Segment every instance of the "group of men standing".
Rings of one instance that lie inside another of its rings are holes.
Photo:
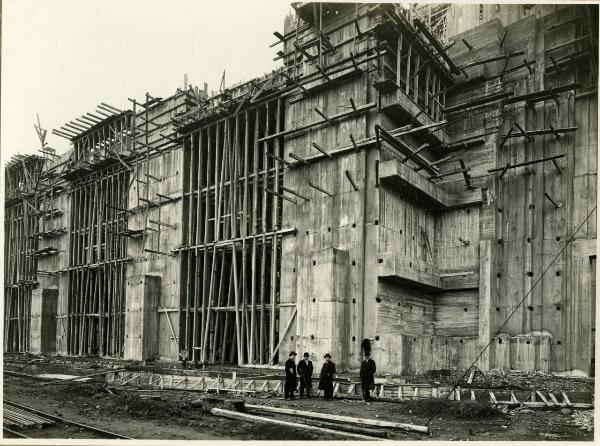
[[[293,351],[289,353],[289,358],[285,363],[285,367],[286,377],[284,389],[284,396],[286,400],[293,400],[298,383],[296,379],[300,378],[300,398],[303,398],[305,393],[308,399],[311,395],[312,385],[313,365],[308,352],[305,352],[301,361],[296,364],[296,352]],[[370,357],[370,351],[365,351],[363,360],[361,364],[360,374],[363,397],[365,401],[371,401],[370,391],[375,389],[374,375],[376,372],[376,366],[374,361]],[[319,380],[319,390],[323,390],[325,400],[333,400],[333,381],[336,370],[335,365],[331,359],[331,355],[328,353],[324,355],[325,361],[321,369]]]

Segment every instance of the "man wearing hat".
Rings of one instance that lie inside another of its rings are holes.
[[[286,375],[284,391],[284,396],[287,401],[287,399],[294,400],[294,393],[296,389],[297,383],[296,363],[295,362],[296,352],[292,351],[289,354],[289,359],[285,363],[285,369]]]
[[[309,360],[309,353],[305,351],[304,355],[304,359],[298,363],[297,370],[300,377],[300,396],[302,399],[305,389],[307,398],[310,398],[310,394],[312,389],[312,382],[313,366],[312,361]]]
[[[361,383],[364,401],[369,401],[372,399],[370,395],[370,391],[375,389],[374,375],[376,371],[376,366],[374,360],[370,356],[370,352],[365,350],[363,360],[361,364],[360,373]]]
[[[333,400],[333,377],[336,372],[335,365],[331,360],[331,355],[328,353],[324,355],[325,361],[320,372],[319,389],[324,391],[324,399],[329,400]]]

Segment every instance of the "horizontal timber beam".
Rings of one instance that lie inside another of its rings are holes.
[[[566,155],[563,154],[535,160],[514,164],[508,164],[504,167],[489,169],[487,173],[504,172],[509,169],[521,167],[533,164],[540,163],[547,161],[552,161],[563,157]]]

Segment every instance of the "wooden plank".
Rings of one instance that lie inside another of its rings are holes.
[[[250,335],[248,340],[249,344],[249,363],[252,363],[254,359],[254,345],[253,341],[255,336],[256,324],[256,286],[257,270],[256,266],[257,256],[257,242],[255,237],[252,241],[251,258],[251,286],[250,297],[251,301],[250,318]],[[257,215],[258,187],[258,150],[256,150],[257,144],[256,140],[258,136],[258,131],[256,128],[255,135],[254,166],[253,199],[252,220],[253,218],[252,228],[253,234],[257,234]],[[259,122],[258,117],[259,110],[257,110],[256,126]],[[246,298],[244,296],[243,300],[244,309],[245,307]],[[245,310],[243,312],[245,315]]]
[[[241,322],[240,318],[239,305],[239,298],[238,291],[239,289],[238,282],[237,261],[236,250],[234,249],[232,250],[233,256],[233,266],[234,288],[234,300],[236,308],[235,317],[235,322],[236,338],[237,346],[238,364],[241,364],[243,360],[242,355],[241,346],[242,348],[241,337]]]
[[[40,386],[45,386],[57,384],[70,384],[75,381],[78,381],[83,379],[87,379],[98,376],[102,376],[106,375],[110,373],[114,373],[123,372],[128,369],[122,368],[120,369],[113,369],[86,375],[79,376],[75,376],[71,378],[61,379],[40,384]]]
[[[204,134],[207,129],[201,129],[196,133],[198,143],[197,147],[198,153],[197,173],[196,206],[196,231],[193,245],[206,241],[206,237],[207,217],[206,212],[207,206],[205,206],[202,200],[202,196],[203,182],[208,186],[208,178],[205,165],[210,165],[208,157],[205,162],[205,151],[208,155],[208,149],[204,141]],[[193,314],[193,329],[191,341],[189,343],[189,334],[187,334],[186,343],[186,350],[192,354],[192,360],[196,360],[197,350],[193,348],[196,344],[199,331],[203,329],[201,317],[198,310],[202,300],[205,278],[204,276],[201,283],[202,287],[199,289],[198,283],[200,278],[200,271],[203,275],[207,272],[205,267],[206,257],[204,253],[200,253],[195,248],[193,257],[194,258],[193,295],[193,305],[194,311],[191,315],[189,306],[192,301],[192,298],[185,300],[188,306],[186,314],[188,318]],[[192,250],[188,251],[188,258],[192,259]],[[201,257],[200,254],[204,257],[204,262],[200,261]],[[194,199],[190,194],[190,203]],[[188,292],[192,290],[191,285],[188,288]],[[207,190],[205,200],[208,196],[208,190]],[[202,270],[199,268],[202,263]],[[191,139],[193,144],[194,138]]]
[[[260,274],[260,300],[261,308],[264,308],[266,300],[266,268],[267,250],[265,233],[267,232],[267,203],[268,197],[266,192],[269,173],[268,164],[269,159],[266,155],[268,149],[266,141],[263,145],[263,172],[264,170],[262,193],[261,231],[263,235],[261,240],[262,244],[261,249]],[[260,311],[260,322],[258,338],[258,354],[261,358],[265,350],[266,320],[266,312]],[[271,111],[270,102],[267,102],[266,107],[265,130],[266,135],[269,131],[269,126]],[[251,342],[255,343],[256,339],[253,337]],[[254,363],[254,356],[250,359]]]
[[[276,301],[278,280],[277,275],[278,253],[278,237],[276,234],[272,236],[271,251],[271,296],[270,294],[271,307],[269,333],[269,357],[272,357],[275,346],[275,333],[276,307],[277,303]],[[277,103],[276,132],[280,132],[283,125],[281,117],[283,104],[282,99],[278,98]],[[278,230],[280,226],[278,222],[279,211],[279,200],[274,199],[273,208],[273,230]],[[283,172],[280,173],[278,164],[275,165],[275,192],[279,191],[280,176]],[[277,139],[275,143],[275,148],[277,155],[282,156],[283,154],[281,140]],[[261,359],[260,363],[262,364],[263,352],[261,352]]]
[[[410,96],[410,77],[411,79],[410,72],[411,67],[412,49],[412,43],[408,42],[408,54],[407,58],[406,77],[406,82],[405,93]]]
[[[396,57],[397,55],[396,77],[396,84],[401,88],[402,66],[403,37],[403,33],[399,33],[398,39],[397,42],[397,52]]]
[[[540,391],[536,391],[535,393],[537,394],[547,407],[552,405],[544,396]]]
[[[288,415],[292,415],[305,418],[322,419],[325,415],[329,420],[356,425],[372,426],[397,429],[426,434],[430,432],[428,426],[422,426],[391,421],[355,417],[333,414],[325,414],[317,412],[307,411],[261,405],[249,404],[244,405],[247,409],[272,413]]]
[[[231,411],[214,407],[211,411],[213,415],[240,420],[246,421],[280,425],[290,428],[301,430],[311,430],[329,434],[334,436],[338,436],[356,439],[367,440],[379,440],[379,438],[342,431],[334,430],[317,426],[290,422],[268,417],[263,417],[240,412]]]
[[[275,355],[277,352],[285,336],[297,314],[297,307],[295,307],[293,312],[286,326],[285,330],[281,333],[280,334],[280,338],[278,343],[271,354],[270,358],[269,363],[272,363]]]
[[[418,104],[419,84],[420,59],[420,55],[417,51],[416,58],[415,68],[414,81],[414,86],[413,88],[414,92],[413,96],[414,102]]]

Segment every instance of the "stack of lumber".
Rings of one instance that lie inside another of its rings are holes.
[[[12,406],[5,403],[3,406],[3,427],[23,429],[32,428],[41,428],[47,426],[53,425],[54,421],[40,416],[21,408]]]

